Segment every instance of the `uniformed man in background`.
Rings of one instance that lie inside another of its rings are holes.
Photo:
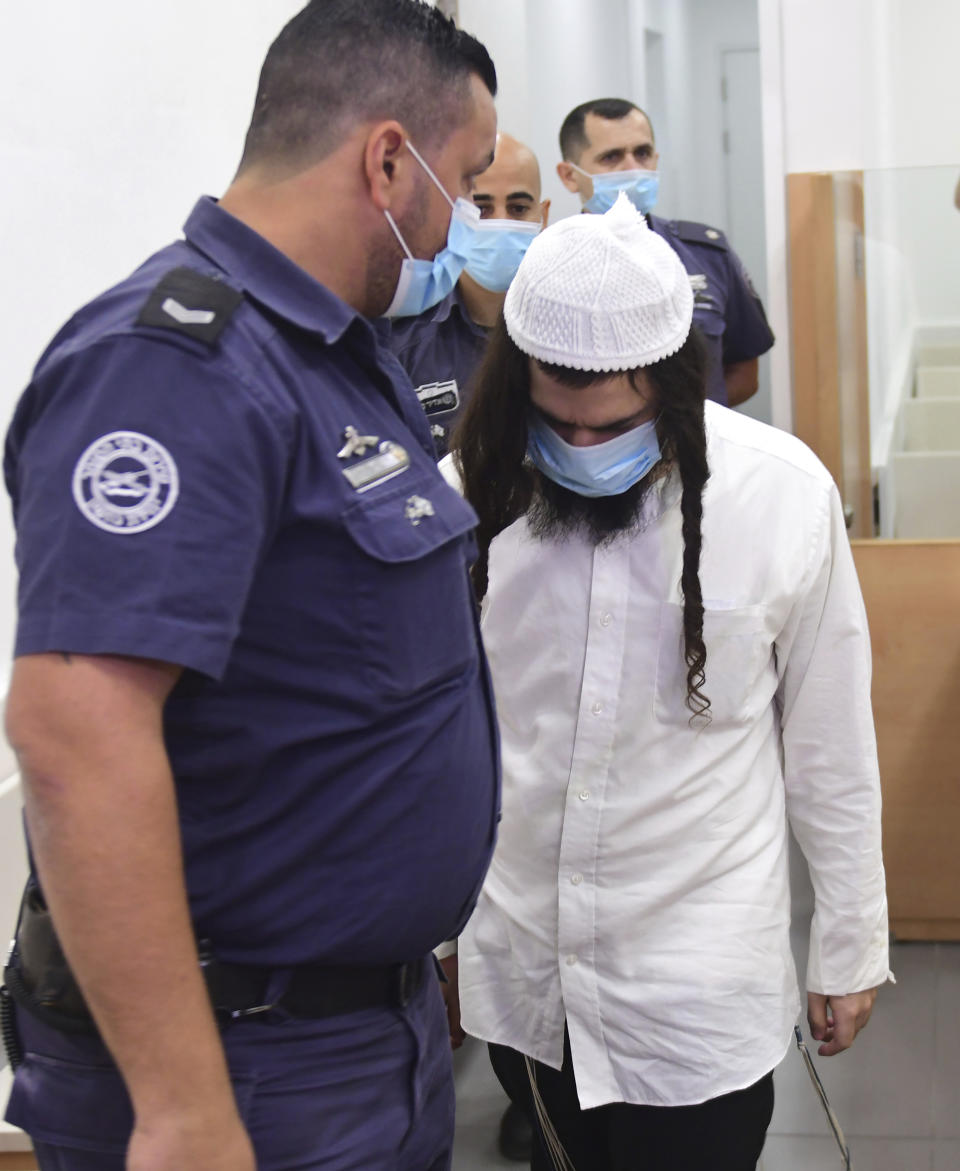
[[[529,148],[508,134],[499,134],[493,163],[479,178],[472,196],[481,214],[469,259],[454,291],[434,307],[415,317],[394,318],[390,345],[413,382],[418,397],[428,417],[439,460],[446,454],[448,439],[468,401],[471,380],[481,360],[491,328],[496,324],[508,286],[530,242],[547,223],[550,200],[541,200],[541,180],[537,159]]]
[[[6,1118],[32,1135],[43,1171],[339,1171],[442,1171],[451,1165],[453,1101],[449,1036],[430,949],[459,930],[471,910],[493,847],[498,804],[496,719],[467,576],[476,514],[441,479],[423,410],[369,318],[421,309],[463,264],[477,210],[467,198],[494,153],[496,73],[484,47],[420,0],[311,0],[268,50],[239,172],[221,201],[201,199],[177,241],[75,315],[43,355],[10,429],[4,466],[18,526],[19,621],[6,727],[21,764],[33,872],[5,982],[16,1004],[4,1030],[16,1073]]]
[[[619,192],[625,190],[633,203],[647,218],[649,226],[672,246],[688,272],[694,294],[694,320],[703,335],[708,351],[708,398],[732,407],[747,401],[758,389],[758,357],[772,347],[774,340],[761,303],[740,260],[720,230],[697,222],[666,220],[651,214],[659,191],[658,159],[653,128],[646,113],[630,102],[620,99],[597,99],[578,106],[567,115],[559,132],[562,159],[556,171],[567,189],[578,194],[586,211],[600,213],[610,210]]]

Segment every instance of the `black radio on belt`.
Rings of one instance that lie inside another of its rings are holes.
[[[15,936],[3,974],[5,987],[15,1003],[47,1024],[64,1032],[96,1034],[96,1026],[63,952],[41,890],[34,879],[29,878],[21,904]]]

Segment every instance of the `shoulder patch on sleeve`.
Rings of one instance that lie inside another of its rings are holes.
[[[720,230],[705,224],[689,221],[675,221],[674,226],[677,236],[686,242],[690,243],[708,245],[723,251],[729,251],[729,244],[724,233]]]
[[[194,338],[211,346],[215,344],[223,330],[243,299],[243,294],[221,280],[186,266],[168,271],[153,290],[141,310],[136,324],[173,330]]]

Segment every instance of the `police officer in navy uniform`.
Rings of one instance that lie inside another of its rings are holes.
[[[622,189],[647,217],[649,225],[672,246],[688,272],[694,294],[694,318],[708,348],[708,398],[733,407],[749,399],[758,388],[758,357],[772,347],[774,340],[761,303],[742,264],[721,230],[696,222],[668,220],[650,214],[657,197],[659,181],[654,133],[647,114],[632,103],[621,99],[599,99],[579,105],[566,116],[560,131],[560,147],[563,158],[556,171],[567,189],[578,194],[587,212],[607,212]]]
[[[75,315],[43,354],[8,435],[5,470],[17,521],[20,613],[7,723],[22,771],[33,874],[5,984],[14,1001],[10,1048],[17,1066],[7,1119],[31,1133],[44,1171],[278,1171],[282,1168],[438,1171],[451,1165],[453,1094],[447,1027],[431,948],[458,931],[470,912],[493,847],[499,799],[495,718],[468,580],[475,515],[440,478],[423,409],[369,318],[419,309],[443,286],[446,259],[464,255],[473,209],[464,199],[494,152],[496,74],[484,48],[419,0],[313,0],[283,31],[268,53],[238,175],[220,202],[202,198],[177,241]]]
[[[541,200],[541,177],[534,152],[507,133],[500,133],[497,138],[494,161],[478,180],[472,198],[480,210],[480,222],[471,255],[454,291],[433,308],[416,317],[393,319],[390,346],[411,378],[430,425],[439,460],[446,454],[449,438],[469,399],[472,378],[482,359],[490,331],[499,316],[507,288],[531,240],[547,224],[550,200]]]

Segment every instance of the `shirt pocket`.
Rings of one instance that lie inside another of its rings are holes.
[[[378,694],[403,697],[474,669],[479,659],[475,606],[467,570],[477,550],[472,533],[477,518],[471,507],[444,483],[432,480],[428,483],[405,482],[402,489],[382,495],[362,495],[343,512],[343,523],[355,549],[353,588],[357,627],[354,633],[356,648],[368,684]]]
[[[771,663],[772,643],[765,626],[763,606],[758,605],[736,608],[705,608],[703,633],[706,650],[705,682],[701,690],[710,700],[710,715],[713,725],[747,725],[758,716],[769,700],[761,681]],[[687,688],[683,633],[683,605],[663,602],[660,612],[655,698],[655,716],[662,724],[688,724],[693,714],[686,704]]]

